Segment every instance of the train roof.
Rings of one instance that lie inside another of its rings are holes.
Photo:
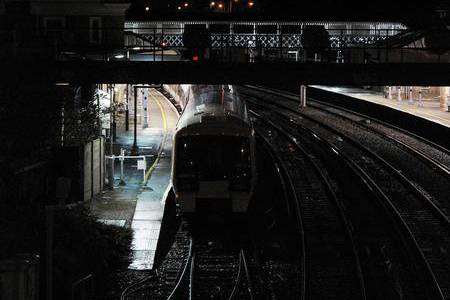
[[[246,124],[247,127],[249,122],[245,102],[241,100],[235,88],[231,85],[181,85],[187,98],[187,102],[177,126],[178,130],[195,124],[219,122],[230,122]]]

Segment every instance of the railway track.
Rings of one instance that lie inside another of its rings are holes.
[[[441,255],[428,249],[439,249],[436,245],[438,244],[445,248],[448,244],[448,220],[443,212],[427,198],[417,186],[382,158],[354,140],[342,134],[333,128],[291,109],[274,105],[263,104],[259,102],[252,105],[262,107],[264,111],[270,110],[270,114],[264,115],[277,119],[276,121],[283,124],[283,130],[290,131],[293,127],[297,132],[297,136],[309,136],[313,139],[320,140],[327,144],[329,148],[352,165],[354,169],[364,176],[366,182],[370,182],[372,190],[377,191],[379,201],[391,215],[404,239],[405,247],[409,247],[420,270],[427,275],[427,285],[433,287],[428,292],[438,299],[443,299],[444,295],[448,295],[448,260],[442,258],[445,254]],[[276,114],[277,118],[272,115]]]
[[[141,280],[130,285],[122,293],[121,300],[135,300],[158,299],[167,299],[167,290],[171,290],[176,284],[183,271],[184,261],[187,260],[190,254],[190,240],[184,223],[182,223],[175,237],[174,244],[171,251],[170,250],[165,260],[165,264]]]
[[[432,161],[438,169],[444,169],[443,172],[449,175],[450,165],[450,150],[427,139],[406,130],[372,117],[367,116],[351,110],[343,108],[314,98],[308,97],[308,106],[339,116],[355,124],[363,126],[368,130],[380,135],[387,139],[391,140],[409,150],[420,157]],[[249,90],[254,90],[269,94],[289,103],[288,107],[295,109],[298,107],[299,96],[290,92],[262,87],[250,86],[246,86],[242,88]]]
[[[286,278],[292,268],[285,270],[280,265],[268,260],[264,257],[259,257],[259,246],[250,237],[237,234],[224,228],[220,232],[215,228],[210,228],[206,231],[181,228],[177,235],[175,245],[169,253],[168,257],[163,265],[170,265],[158,269],[155,274],[128,287],[121,296],[125,300],[162,299],[280,299],[297,298],[297,289],[293,287],[297,281],[295,279],[283,284],[290,287],[293,291],[286,291],[286,287],[273,285],[274,278]]]
[[[279,193],[286,190],[280,186],[273,191],[269,191],[268,199],[264,197],[264,191],[256,195],[261,201],[256,201],[258,209],[253,209],[249,216],[251,223],[244,222],[238,226],[218,226],[219,224],[203,228],[194,222],[187,226],[180,226],[174,242],[167,256],[155,272],[147,278],[130,286],[124,293],[122,299],[132,300],[137,299],[201,299],[205,298],[222,299],[305,299],[297,296],[305,289],[300,288],[299,271],[303,264],[299,262],[298,240],[303,236],[297,235],[294,229],[290,229],[291,222],[286,221],[285,216],[290,209],[285,207],[289,204],[283,202],[289,197],[284,195],[279,198]],[[267,180],[277,180],[277,172],[273,165],[269,163],[271,170],[261,166],[260,172],[271,175],[266,177],[260,184],[267,184]],[[273,253],[273,245],[276,245],[277,252]],[[260,157],[267,155],[267,151],[263,152]],[[264,200],[267,206],[261,206]]]
[[[175,286],[167,299],[255,299],[255,294],[248,264],[247,251],[243,248],[234,246],[227,240],[217,239],[210,236],[207,238],[191,237],[189,254],[183,269]]]
[[[293,220],[297,237],[299,241],[298,261],[299,269],[297,282],[299,283],[297,293],[295,298],[302,300],[306,300],[306,283],[307,279],[306,266],[306,251],[305,234],[300,200],[295,188],[295,184],[290,176],[286,165],[283,161],[277,154],[266,138],[261,136],[262,140],[260,144],[265,146],[277,172],[282,188],[286,205],[285,205],[288,218]],[[270,299],[276,299],[275,294]],[[285,298],[289,298],[289,296],[285,296]],[[257,134],[261,134],[258,131]]]
[[[320,101],[313,99],[309,99],[309,108],[301,111],[298,110],[298,104],[292,94],[258,88],[257,92],[267,91],[271,97],[262,96],[265,101],[273,104],[274,106],[294,112],[311,121],[332,127],[338,134],[349,137],[360,144],[370,149],[372,153],[376,154],[384,160],[383,164],[396,170],[409,180],[402,180],[420,187],[420,193],[425,194],[431,203],[439,208],[435,213],[442,213],[448,219],[450,212],[450,203],[447,198],[450,193],[450,151],[425,139],[401,129],[382,122],[378,120],[370,119],[365,116],[333,106],[329,106]],[[251,94],[251,89],[245,88],[242,92]]]
[[[284,173],[288,173],[288,182],[293,194],[297,200],[297,204],[304,232],[304,264],[302,297],[306,299],[311,298],[323,299],[333,295],[338,298],[347,298],[366,299],[362,274],[356,248],[350,228],[332,187],[326,176],[316,164],[314,160],[288,140],[277,139],[276,132],[261,126],[261,124],[255,123],[257,132],[263,137],[268,145],[274,145],[271,150],[279,157],[284,157],[278,161]]]

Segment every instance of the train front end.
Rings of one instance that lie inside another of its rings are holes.
[[[202,89],[197,88],[190,92],[190,99],[182,116],[174,141],[174,154],[172,174],[172,182],[178,205],[183,215],[221,213],[241,214],[246,213],[252,196],[256,179],[255,156],[254,145],[255,141],[253,129],[247,118],[245,106],[232,92],[232,88],[227,89],[222,86],[208,86]]]
[[[206,212],[225,212],[246,213],[253,189],[253,176],[251,140],[248,136],[236,135],[181,135],[176,140],[177,161],[174,172],[174,187],[178,202],[183,213]]]

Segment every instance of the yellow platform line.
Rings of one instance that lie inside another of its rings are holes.
[[[166,141],[167,137],[167,118],[164,110],[160,102],[157,97],[152,96],[158,106],[160,110],[163,121],[163,132],[164,134],[163,139],[160,144],[159,147],[158,153],[156,158],[152,165],[147,172],[144,179],[144,185],[146,185],[148,181],[156,167],[159,161],[164,148],[164,145]]]

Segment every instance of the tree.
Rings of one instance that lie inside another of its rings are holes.
[[[305,51],[307,58],[312,58],[316,55],[314,54],[318,54],[322,57],[327,53],[331,45],[328,32],[324,26],[316,25],[308,25],[303,29],[303,33],[301,39],[302,46]]]
[[[192,58],[195,54],[200,61],[206,58],[207,49],[211,48],[211,36],[209,30],[203,25],[185,25],[183,36],[183,42],[184,46],[187,50],[187,54],[188,58]]]

